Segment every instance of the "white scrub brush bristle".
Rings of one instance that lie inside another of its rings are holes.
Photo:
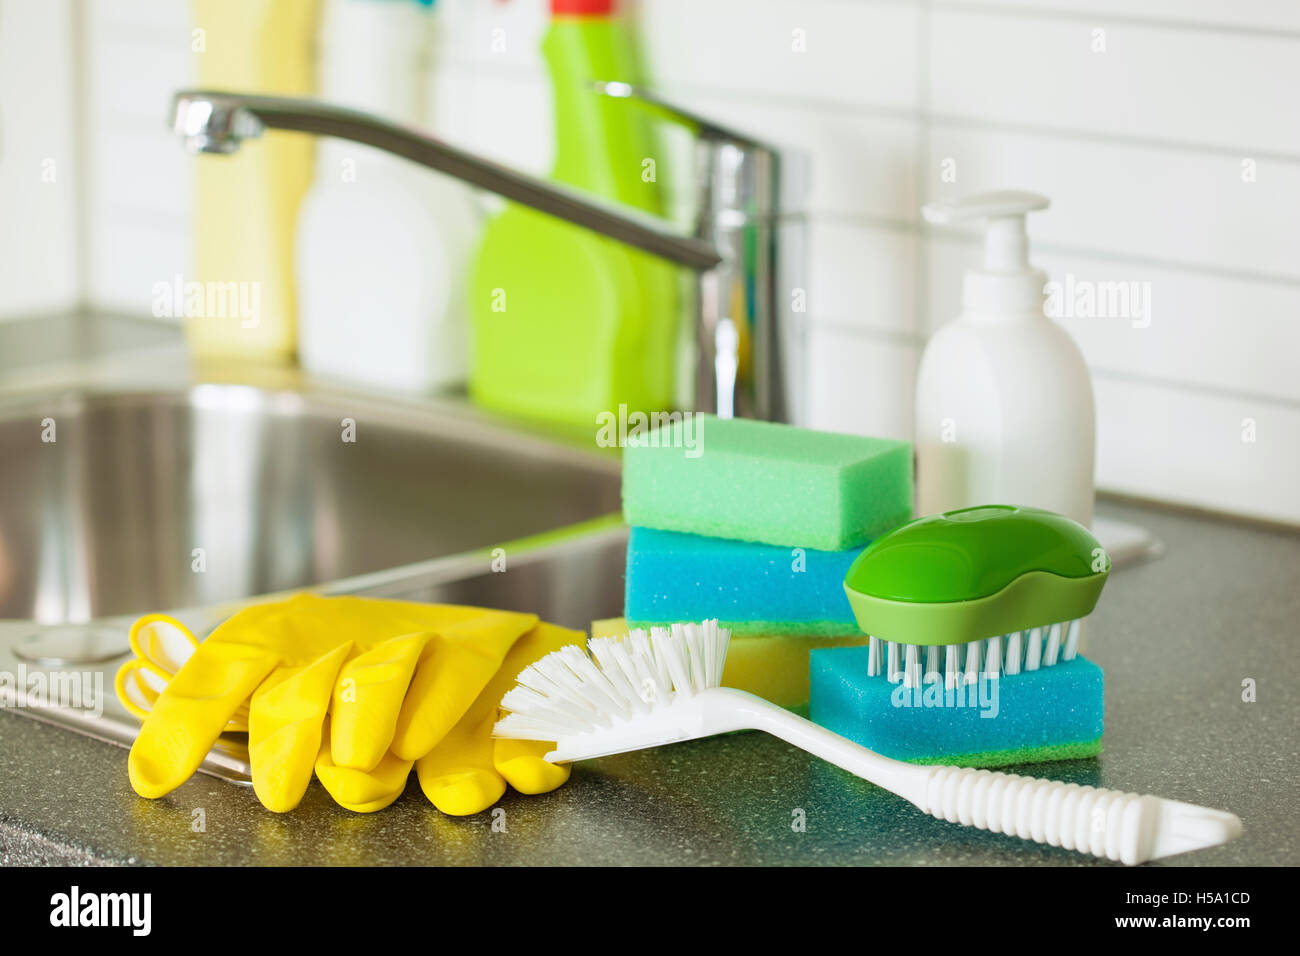
[[[496,725],[497,736],[544,741],[553,741],[579,734],[606,731],[709,689],[719,687],[731,633],[713,620],[632,631],[624,638],[597,638],[588,642],[588,652],[573,644],[550,654],[526,668],[516,678],[518,685],[505,695],[500,705],[511,712]]]

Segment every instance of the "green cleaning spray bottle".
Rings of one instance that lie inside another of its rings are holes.
[[[653,412],[672,405],[674,355],[678,324],[676,268],[650,255],[521,206],[510,205],[486,226],[470,279],[472,328],[470,394],[478,404],[508,413],[580,425],[594,425],[597,414],[626,404],[630,410]],[[652,213],[661,213],[660,170],[649,118],[644,112],[593,92],[594,80],[640,80],[631,40],[614,15],[614,0],[551,0],[552,20],[542,45],[554,92],[555,156],[552,178],[595,195]]]

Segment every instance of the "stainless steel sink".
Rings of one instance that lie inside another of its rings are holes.
[[[237,385],[199,385],[181,390],[118,393],[74,390],[13,398],[0,404],[0,616],[52,624],[225,602],[320,583],[491,546],[619,510],[617,460],[548,442],[474,415],[433,414],[337,393],[272,391]]]
[[[532,611],[551,622],[585,630],[593,619],[621,614],[626,531],[619,518],[619,460],[574,437],[547,435],[481,414],[460,401],[410,403],[302,384],[287,388],[177,382],[153,388],[118,383],[0,389],[0,674],[72,674],[98,691],[91,705],[38,699],[17,680],[0,682],[0,706],[129,746],[139,723],[119,705],[112,689],[130,621],[139,613],[168,610],[202,636],[245,601],[297,588]],[[201,769],[229,780],[247,782],[247,754],[241,738],[226,735]]]

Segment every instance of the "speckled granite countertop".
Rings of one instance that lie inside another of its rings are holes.
[[[762,734],[693,742],[580,765],[567,786],[548,796],[503,798],[504,832],[493,830],[491,815],[448,819],[430,807],[416,785],[384,812],[360,817],[336,807],[316,784],[297,812],[280,816],[263,811],[250,791],[200,775],[158,802],[138,799],[127,784],[125,750],[12,714],[0,713],[0,855],[5,863],[258,864],[1093,864],[1092,858],[935,821],[895,797]],[[1300,741],[1300,659],[1294,648],[1300,616],[1300,535],[1221,520],[1111,503],[1101,513],[1145,525],[1167,544],[1167,554],[1154,562],[1114,572],[1093,619],[1089,654],[1107,670],[1106,750],[1100,759],[1034,766],[1033,773],[1081,783],[1147,792],[1234,811],[1244,820],[1245,836],[1232,844],[1166,861],[1177,865],[1300,864]],[[1257,680],[1257,703],[1241,701],[1244,678]],[[795,810],[806,812],[806,832],[793,832]],[[193,825],[199,808],[206,824],[199,833]]]

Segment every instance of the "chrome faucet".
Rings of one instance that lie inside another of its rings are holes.
[[[694,270],[697,276],[695,349],[697,353],[694,410],[783,422],[787,417],[775,305],[777,151],[621,82],[593,83],[593,94],[631,99],[692,131],[696,139],[697,214],[693,236],[681,235],[656,217],[603,202],[567,187],[515,171],[417,131],[365,113],[310,100],[216,91],[178,91],[173,100],[173,128],[191,152],[230,153],[268,128],[337,137],[381,149],[511,200]]]

